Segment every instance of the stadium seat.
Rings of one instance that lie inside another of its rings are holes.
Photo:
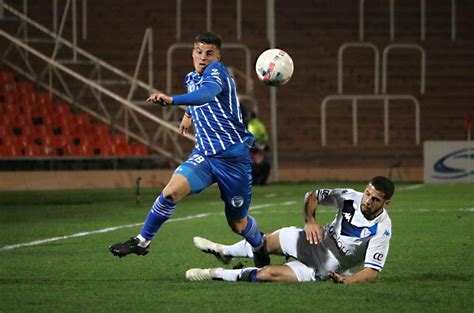
[[[49,156],[56,155],[56,145],[57,147],[56,140],[56,136],[52,135],[47,135],[43,137],[42,138],[42,144],[45,154]]]
[[[0,71],[0,85],[9,84],[14,83],[15,82],[13,73],[8,71]]]
[[[148,149],[145,145],[140,143],[135,143],[137,144],[130,144],[130,151],[131,155],[136,156],[144,156],[148,155]]]
[[[41,146],[37,145],[29,145],[24,148],[25,153],[23,154],[28,157],[36,157],[45,156],[45,154],[44,150]]]
[[[17,127],[30,126],[31,124],[31,120],[27,115],[21,114],[17,114],[12,124],[12,126]]]
[[[90,124],[90,119],[89,114],[85,113],[77,113],[73,115],[73,118],[75,125],[84,126],[89,126]]]
[[[8,135],[9,135],[8,133],[8,129],[3,123],[2,125],[0,121],[0,138],[2,138]]]
[[[19,157],[23,155],[22,153],[22,149],[17,145],[16,144],[12,144],[4,147],[3,152],[5,156],[10,157]]]
[[[112,144],[117,146],[126,145],[128,142],[126,135],[122,134],[115,134],[110,136]]]
[[[12,117],[10,115],[4,114],[0,112],[0,127],[2,127],[6,129],[10,129],[11,127],[12,121]]]
[[[11,102],[6,102],[1,105],[1,109],[3,114],[9,114],[16,115],[21,114],[20,106],[18,104]]]
[[[35,100],[35,105],[38,106],[48,106],[52,105],[52,99],[50,94],[41,92],[42,93],[36,93],[34,94]]]
[[[19,93],[24,94],[33,94],[33,86],[32,84],[28,82],[23,81],[21,82],[16,83],[16,89]]]
[[[125,156],[130,155],[130,148],[128,144],[112,144],[110,147],[110,149],[111,155],[118,156]]]
[[[59,115],[65,115],[65,114],[69,115],[71,113],[70,110],[70,106],[68,104],[64,103],[61,103],[53,105],[54,109],[55,112]]]

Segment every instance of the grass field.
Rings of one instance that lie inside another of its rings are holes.
[[[0,312],[275,312],[474,312],[474,247],[473,243],[474,223],[474,185],[419,185],[399,184],[389,211],[393,226],[390,252],[384,270],[373,284],[339,285],[328,282],[299,284],[269,283],[187,282],[184,277],[185,270],[194,267],[215,267],[220,265],[216,259],[195,249],[192,244],[192,237],[198,235],[229,244],[240,239],[227,227],[217,188],[213,188],[181,202],[173,217],[161,230],[155,239],[150,253],[145,257],[130,256],[121,259],[113,257],[107,249],[110,244],[127,239],[136,234],[159,190],[142,190],[140,205],[136,204],[134,189],[105,190],[29,192],[0,192]],[[323,187],[351,187],[359,190],[365,187],[363,183],[316,183],[280,184],[254,188],[252,211],[263,231],[271,231],[283,226],[302,225],[302,197],[307,190]],[[321,207],[318,215],[320,222],[329,222],[334,216],[334,210]],[[282,263],[284,259],[273,257],[272,263]]]

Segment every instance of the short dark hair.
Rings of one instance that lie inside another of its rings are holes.
[[[197,35],[194,40],[194,43],[198,43],[202,42],[203,43],[215,45],[218,49],[220,49],[223,41],[221,36],[215,33],[211,32],[204,32]]]
[[[376,176],[371,179],[369,183],[373,185],[375,189],[379,191],[384,193],[384,199],[389,200],[393,196],[395,189],[395,187],[393,183],[389,178],[382,176]]]

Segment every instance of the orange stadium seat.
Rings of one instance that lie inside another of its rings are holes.
[[[144,156],[148,155],[148,149],[144,144],[138,143],[136,144],[130,144],[130,151],[131,155],[136,156]]]
[[[0,71],[0,85],[9,84],[10,84],[15,82],[13,73],[12,73],[8,71]]]

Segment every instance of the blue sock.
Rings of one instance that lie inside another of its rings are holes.
[[[163,223],[170,218],[174,211],[176,206],[176,204],[172,201],[165,199],[161,193],[153,205],[146,219],[141,231],[141,235],[147,240],[152,240],[155,235]]]
[[[257,282],[257,273],[258,269],[254,268],[244,268],[237,278],[238,281],[242,281]]]
[[[247,216],[248,222],[246,227],[244,230],[241,234],[253,248],[259,248],[263,243],[263,238],[262,234],[258,228],[257,222],[256,221],[251,215]]]

